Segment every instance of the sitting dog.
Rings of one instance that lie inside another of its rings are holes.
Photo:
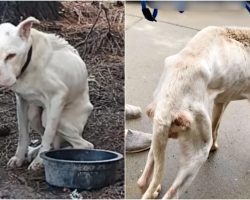
[[[181,150],[181,157],[180,168],[176,177],[172,185],[166,193],[163,198],[178,198],[189,186],[201,167],[208,158],[209,152],[218,148],[217,139],[217,134],[220,121],[223,112],[230,101],[235,100],[246,99],[250,100],[250,28],[218,27],[207,27],[199,32],[186,46],[186,47],[177,54],[166,58],[165,61],[164,71],[154,94],[154,99],[147,109],[147,115],[153,119],[153,137],[145,168],[137,183],[145,192],[142,199],[148,199],[157,197],[161,188],[161,183],[163,176],[163,168],[165,156],[165,150],[168,138],[178,138]]]
[[[9,160],[8,165],[9,167],[21,166],[28,151],[29,141],[29,125],[35,130],[43,135],[40,149],[37,156],[29,166],[29,169],[36,170],[42,166],[42,161],[39,154],[52,148],[59,149],[62,141],[67,141],[75,148],[93,148],[93,145],[81,137],[82,132],[93,107],[89,99],[89,93],[87,77],[88,76],[85,64],[78,54],[76,50],[71,46],[65,40],[54,35],[41,32],[32,28],[32,23],[40,23],[36,18],[29,17],[17,26],[7,23],[0,24],[0,86],[7,87],[14,91],[16,95],[17,105],[18,129],[19,133],[18,146],[15,155]]]

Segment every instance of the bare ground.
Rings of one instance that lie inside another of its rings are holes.
[[[108,9],[108,14],[111,30],[110,32],[104,9],[102,12],[99,7],[88,2],[64,2],[64,7],[61,11],[61,19],[53,22],[44,21],[36,28],[44,31],[58,34],[67,39],[79,52],[87,66],[89,74],[90,96],[91,101],[94,105],[94,109],[83,132],[83,137],[93,143],[96,148],[118,151],[123,154],[124,148],[124,63],[124,8],[123,4],[115,5]],[[18,136],[14,94],[9,90],[1,89],[0,94],[0,123],[1,127],[0,138],[0,198],[70,198],[71,191],[67,189],[51,187],[45,181],[44,171],[35,172],[27,170],[28,163],[19,168],[13,169],[7,169],[6,164],[9,159],[14,155],[17,145],[17,140]],[[124,173],[122,172],[118,181],[113,185],[98,190],[86,191],[81,192],[82,198],[124,198]],[[40,136],[32,131],[31,138],[40,140]],[[101,17],[96,21],[99,12]],[[95,28],[92,27],[96,23]],[[91,27],[93,29],[90,33]]]

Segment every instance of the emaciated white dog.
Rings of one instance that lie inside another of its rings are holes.
[[[41,32],[32,28],[32,23],[40,23],[36,18],[29,17],[17,26],[7,23],[0,24],[0,86],[11,88],[15,92],[17,101],[17,111],[19,135],[17,151],[15,155],[9,160],[8,165],[9,167],[21,166],[27,153],[29,144],[29,125],[34,129],[43,135],[40,149],[37,156],[29,166],[29,169],[35,170],[41,167],[42,161],[38,154],[52,148],[58,149],[62,140],[66,140],[75,148],[93,148],[93,145],[81,137],[82,132],[88,118],[93,108],[92,104],[90,103],[87,76],[88,76],[85,64],[78,54],[76,50],[71,46],[65,40],[54,35]]]
[[[146,190],[143,196],[144,199],[156,198],[159,193],[163,176],[164,155],[168,138],[178,138],[181,148],[181,165],[177,176],[172,185],[163,198],[178,198],[189,186],[201,167],[207,160],[210,150],[217,150],[217,132],[222,114],[229,102],[233,100],[246,99],[250,100],[250,28],[216,27],[208,27],[199,32],[187,45],[184,49],[177,54],[166,58],[164,71],[154,95],[154,101],[148,106],[147,113],[153,120],[153,137],[146,165],[142,175],[138,180],[138,184],[142,189]]]

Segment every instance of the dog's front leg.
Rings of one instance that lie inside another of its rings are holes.
[[[142,178],[145,183],[147,184],[148,180],[150,179],[151,173],[150,171],[153,169],[152,179],[149,185],[149,186],[143,196],[142,199],[150,199],[157,198],[161,188],[161,181],[163,177],[163,170],[165,158],[165,150],[168,138],[168,127],[164,125],[159,124],[157,120],[154,120],[153,127],[153,136],[151,146],[150,154],[148,158],[146,169],[144,170],[144,174]],[[151,156],[153,155],[153,161],[151,157]],[[149,177],[144,177],[144,176],[148,176]]]
[[[52,99],[49,106],[46,109],[46,111],[47,117],[45,130],[42,139],[41,147],[38,154],[31,164],[29,165],[28,169],[36,170],[42,167],[42,160],[40,157],[40,153],[45,151],[50,150],[53,143],[54,139],[56,135],[56,132],[60,118],[62,112],[64,108],[65,102],[65,97],[67,93],[66,92],[62,93],[63,92],[59,93],[55,96]]]
[[[153,151],[152,148],[150,148],[147,159],[145,167],[143,172],[141,176],[138,180],[137,183],[139,187],[143,193],[145,192],[152,178],[152,176],[154,165]]]
[[[198,134],[194,134],[191,132],[183,133],[179,134],[179,139],[181,150],[181,166],[173,184],[164,196],[163,199],[172,199],[178,198],[182,193],[186,191],[186,190],[193,180],[197,174],[201,166],[204,164],[208,157],[212,144],[212,136],[211,121],[207,116],[206,119],[204,118],[197,123]]]
[[[26,154],[28,150],[28,146],[30,141],[29,139],[28,126],[28,103],[23,98],[16,94],[17,109],[18,129],[19,135],[18,142],[18,146],[16,151],[15,156],[12,157],[7,164],[10,167],[16,167],[14,166],[20,167],[25,159],[25,154]]]

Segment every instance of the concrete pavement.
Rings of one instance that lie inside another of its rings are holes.
[[[172,10],[164,11],[159,11],[158,22],[154,23],[147,21],[143,18],[139,4],[133,2],[126,5],[126,68],[126,103],[141,106],[144,111],[145,106],[151,102],[153,92],[157,84],[162,71],[164,58],[168,56],[176,53],[183,48],[188,41],[201,29],[209,25],[217,25],[250,26],[250,14],[244,9],[237,5],[229,4],[225,5],[217,3],[216,5],[207,4],[191,6],[184,14],[180,14],[176,11]],[[238,101],[230,103],[223,116],[218,138],[219,146],[219,150],[215,153],[210,155],[209,159],[202,168],[194,181],[182,198],[250,198],[250,122],[250,107],[248,101]],[[141,174],[145,164],[147,152],[132,154],[126,154],[126,198],[140,198],[141,194],[136,185],[137,180]],[[162,186],[162,191],[160,197],[162,197],[175,178],[178,168],[179,149],[178,144],[175,140],[170,140],[167,147],[167,151],[164,180]],[[152,124],[146,116],[144,112],[141,119],[128,121],[126,123],[127,128],[134,129],[147,132],[151,132]]]

